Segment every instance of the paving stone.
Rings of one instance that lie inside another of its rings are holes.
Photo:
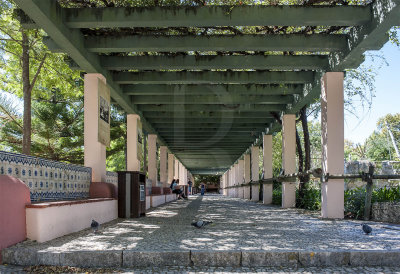
[[[3,263],[15,265],[27,266],[32,265],[37,265],[37,253],[35,250],[19,248],[7,248],[2,250],[2,259]]]
[[[122,251],[75,251],[73,252],[65,252],[60,254],[60,264],[66,266],[89,267],[122,267]]]
[[[297,267],[298,261],[298,252],[292,251],[266,251],[260,250],[258,251],[242,251],[242,265],[250,267],[253,266],[284,266]]]
[[[350,251],[350,265],[355,266],[400,266],[400,251]]]
[[[151,210],[143,218],[131,219],[120,219],[101,225],[101,233],[95,234],[89,229],[68,235],[43,243],[39,243],[27,240],[12,247],[22,250],[8,256],[8,261],[17,264],[35,264],[40,263],[57,264],[57,254],[87,251],[98,252],[102,251],[117,254],[127,251],[169,252],[170,251],[194,252],[206,251],[215,252],[226,251],[243,252],[242,262],[245,266],[251,258],[257,264],[265,264],[266,257],[252,258],[248,252],[296,252],[301,254],[295,261],[305,265],[344,265],[347,259],[339,256],[332,257],[320,252],[351,252],[360,251],[395,252],[389,256],[381,255],[382,259],[370,258],[363,254],[353,254],[351,261],[354,266],[362,265],[381,264],[390,266],[398,262],[396,253],[400,251],[400,230],[385,229],[385,224],[371,222],[367,223],[374,229],[372,235],[364,235],[361,228],[361,221],[345,220],[325,220],[319,218],[320,213],[294,209],[285,209],[218,195],[205,195],[204,197],[192,196],[187,200],[175,201]],[[203,229],[194,228],[190,223],[198,219],[214,221]],[[102,263],[121,265],[122,255],[116,257],[114,263],[96,255]],[[86,260],[67,255],[59,264],[65,263],[66,258],[77,264]],[[276,254],[275,264],[286,258],[281,254]],[[181,259],[181,265],[185,265],[188,259]],[[314,258],[307,257],[314,251]],[[235,265],[241,260],[233,259]]]
[[[241,265],[241,251],[216,251],[210,250],[208,251],[191,251],[191,260],[195,266],[232,266],[237,267]]]
[[[311,266],[340,266],[349,265],[350,261],[350,252],[340,251],[325,251],[309,252],[299,251],[299,261],[302,266],[310,267]]]
[[[157,266],[188,266],[191,264],[190,257],[190,251],[142,251],[124,250],[123,253],[123,267],[134,267]]]

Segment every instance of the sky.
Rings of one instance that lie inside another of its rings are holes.
[[[398,47],[389,42],[387,42],[383,48],[379,51],[385,58],[389,66],[385,65],[379,70],[375,80],[376,96],[373,100],[371,110],[363,112],[361,108],[358,109],[359,116],[358,118],[352,115],[345,114],[345,125],[344,132],[345,138],[356,143],[364,143],[365,139],[376,129],[376,124],[378,119],[390,113],[393,114],[400,113],[400,47]],[[365,62],[372,62],[367,58]]]

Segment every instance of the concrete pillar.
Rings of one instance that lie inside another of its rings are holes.
[[[174,178],[174,155],[170,153],[168,153],[168,187],[169,185],[172,181]]]
[[[186,167],[184,167],[183,169],[184,171],[184,175],[183,173],[184,177],[183,175],[184,180],[184,184],[187,185],[188,183],[188,171]]]
[[[184,167],[182,163],[180,161],[179,164],[179,183],[180,185],[184,185]]]
[[[179,179],[179,160],[175,158],[175,164],[174,177],[175,181],[177,179]]]
[[[257,146],[252,146],[251,149],[251,177],[253,182],[258,182],[259,180],[259,147]],[[259,186],[257,183],[256,185],[252,185],[252,195],[251,200],[254,201],[259,201]]]
[[[273,156],[272,147],[272,135],[264,135],[263,138],[263,161],[264,175],[264,179],[271,178],[273,177],[273,170],[272,159],[273,161],[272,154]],[[272,204],[273,190],[273,185],[272,183],[270,184],[263,184],[263,203],[266,204]]]
[[[296,132],[295,123],[295,114],[287,114],[283,115],[282,124],[282,162],[284,174],[290,174],[296,172],[296,147],[295,130]],[[282,207],[285,208],[295,207],[296,201],[296,197],[295,193],[296,189],[296,182],[282,182]]]
[[[167,187],[168,183],[167,182],[168,178],[167,169],[167,147],[165,146],[160,146],[160,182],[161,182],[163,187]]]
[[[242,159],[238,161],[239,176],[238,180],[238,184],[240,185],[244,183],[244,160]],[[244,199],[244,188],[243,186],[238,189],[238,198]]]
[[[130,171],[140,171],[140,163],[138,155],[138,123],[140,118],[138,115],[134,114],[128,114],[127,117],[127,170]]]
[[[244,157],[244,175],[245,183],[249,183],[251,180],[251,161],[250,154],[245,154]],[[246,186],[244,190],[244,199],[246,199],[250,200],[250,186]]]
[[[235,171],[235,186],[238,186],[239,184],[239,163],[236,163],[234,167]],[[234,197],[237,198],[238,198],[238,196],[239,188],[235,187],[234,190]]]
[[[158,186],[157,183],[158,176],[157,163],[157,158],[156,160],[157,152],[157,135],[153,134],[149,134],[148,137],[148,176],[151,181],[152,181],[152,185],[153,187]]]
[[[92,168],[92,182],[106,182],[106,146],[98,141],[98,123],[99,111],[98,100],[99,80],[106,83],[105,77],[100,74],[90,73],[84,75],[84,166]]]
[[[344,109],[343,86],[343,80],[344,76],[342,72],[329,72],[324,74],[321,85],[322,89],[321,96],[321,118],[322,140],[322,168],[324,173],[337,174],[344,174]],[[339,179],[335,180],[331,179],[327,182],[323,182],[321,186],[321,212],[323,218],[344,218],[344,179]]]
[[[230,175],[229,181],[229,185],[230,187],[234,185],[234,175],[233,177],[234,173],[233,166],[232,166],[229,171],[229,177]],[[230,188],[229,191],[229,195],[227,196],[232,197],[233,189],[234,188]]]

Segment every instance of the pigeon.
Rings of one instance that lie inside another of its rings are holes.
[[[368,225],[366,224],[362,224],[362,228],[365,234],[367,234],[367,235],[372,232],[372,228]]]
[[[100,225],[97,221],[93,220],[92,219],[91,227],[94,233],[97,233],[98,229],[99,231]]]
[[[201,228],[207,225],[212,223],[212,221],[204,221],[200,220],[198,221],[192,222],[191,225],[197,228]]]

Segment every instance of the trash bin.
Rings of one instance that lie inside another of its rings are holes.
[[[145,216],[146,206],[146,196],[145,185],[146,178],[145,174],[140,172],[126,171],[118,171],[118,218],[137,218],[141,216]]]

